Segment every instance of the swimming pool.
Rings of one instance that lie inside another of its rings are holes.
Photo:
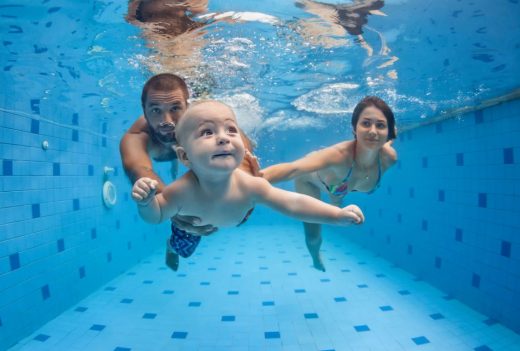
[[[127,1],[90,1],[86,3],[46,0],[36,4],[26,1],[10,1],[0,5],[0,26],[2,35],[0,130],[2,169],[0,194],[0,349],[31,350],[93,349],[120,350],[182,349],[261,350],[411,350],[512,350],[520,344],[520,267],[518,158],[520,134],[518,93],[520,30],[518,1],[460,3],[386,0],[380,14],[368,15],[362,41],[327,21],[326,10],[311,8],[310,3],[210,1],[206,13],[228,13],[223,20],[192,18],[204,26],[188,38],[196,44],[179,71],[185,73],[196,94],[213,96],[235,106],[240,123],[258,143],[258,153],[264,165],[290,160],[350,136],[349,115],[356,102],[366,94],[380,95],[395,109],[400,134],[395,144],[400,159],[374,195],[351,194],[346,201],[362,206],[368,221],[360,228],[326,228],[324,249],[328,270],[324,274],[310,268],[300,224],[259,208],[245,228],[225,231],[206,239],[195,257],[181,262],[181,271],[172,274],[161,263],[167,226],[148,226],[139,219],[128,194],[130,188],[119,162],[118,140],[140,112],[139,92],[147,76],[172,64],[172,53],[142,36],[144,29],[126,22]],[[117,186],[117,204],[109,209],[102,204],[102,185],[108,179]],[[165,178],[169,167],[159,166]]]

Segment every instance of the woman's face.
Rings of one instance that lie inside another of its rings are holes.
[[[382,147],[388,140],[388,133],[389,133],[387,120],[384,114],[377,107],[369,106],[362,111],[356,125],[355,133],[357,141],[367,147],[377,149]]]

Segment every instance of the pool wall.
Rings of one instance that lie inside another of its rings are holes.
[[[1,169],[0,194],[0,349],[5,349],[79,301],[86,296],[163,245],[168,231],[167,225],[156,226],[148,225],[138,218],[136,208],[129,196],[130,184],[121,168],[118,149],[119,137],[109,136],[111,128],[107,124],[86,111],[65,111],[52,106],[50,102],[20,96],[16,99],[4,99],[2,107],[23,113],[0,112],[0,155]],[[108,178],[117,188],[117,205],[110,209],[104,206],[102,199],[102,185]],[[112,167],[114,172],[104,173],[104,166]],[[42,141],[48,141],[48,149],[42,148]]]
[[[446,299],[457,299],[490,317],[487,323],[499,322],[520,333],[520,114],[520,100],[515,100],[437,123],[423,126],[401,133],[394,145],[398,151],[400,161],[384,177],[381,188],[373,195],[350,194],[347,202],[360,204],[366,215],[366,224],[351,231],[350,238],[446,292]]]

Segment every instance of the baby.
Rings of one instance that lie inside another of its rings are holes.
[[[228,105],[212,100],[193,103],[180,119],[175,131],[178,144],[176,151],[179,160],[190,170],[180,178],[167,186],[161,194],[155,194],[156,181],[145,177],[138,179],[132,188],[132,198],[137,202],[140,216],[148,222],[159,223],[177,214],[193,216],[200,218],[200,225],[209,224],[217,227],[238,225],[244,223],[256,204],[264,204],[284,214],[306,222],[341,225],[360,224],[364,222],[364,214],[355,204],[340,208],[330,205],[309,196],[284,190],[274,187],[266,180],[260,177],[256,177],[239,168],[246,152],[234,113]]]

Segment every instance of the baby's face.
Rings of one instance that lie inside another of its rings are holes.
[[[226,105],[216,102],[204,102],[192,107],[182,118],[182,121],[179,126],[179,141],[186,154],[188,161],[188,166],[197,173],[205,171],[214,172],[223,172],[227,173],[237,168],[241,163],[244,157],[245,149],[233,111]]]

